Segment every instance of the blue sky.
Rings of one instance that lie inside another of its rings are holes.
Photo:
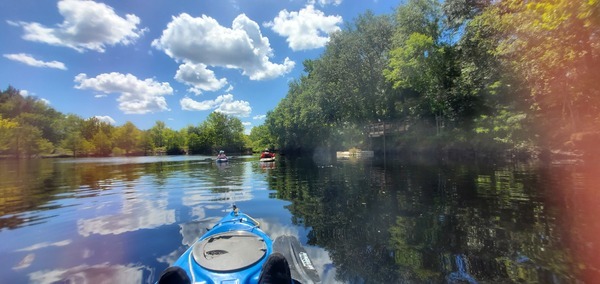
[[[0,32],[2,39],[0,46],[0,88],[5,89],[11,84],[25,95],[35,96],[45,101],[52,107],[65,114],[73,113],[85,118],[96,116],[117,126],[130,120],[141,129],[149,129],[158,120],[164,121],[170,128],[178,130],[189,125],[198,125],[214,110],[241,118],[247,130],[263,123],[265,114],[274,108],[287,93],[288,82],[299,77],[302,72],[304,59],[317,59],[323,51],[330,35],[369,9],[376,14],[392,14],[401,1],[365,0],[123,0],[106,1],[68,0],[56,1],[21,0],[0,2]]]

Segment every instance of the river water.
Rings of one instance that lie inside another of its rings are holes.
[[[263,229],[273,238],[285,234],[295,235],[306,247],[324,283],[591,283],[600,281],[600,208],[599,167],[587,165],[565,165],[482,163],[442,163],[427,161],[405,161],[401,159],[328,161],[282,157],[274,163],[259,163],[257,156],[237,157],[226,164],[217,164],[202,156],[53,159],[22,161],[0,161],[0,264],[0,283],[153,283],[164,269],[235,204],[243,211],[259,220]]]

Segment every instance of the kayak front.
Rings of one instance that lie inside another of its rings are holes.
[[[215,226],[206,233],[183,254],[179,258],[173,265],[183,268],[188,275],[192,283],[257,283],[264,263],[273,250],[273,241],[259,227],[259,223],[246,214],[239,212],[235,206],[233,211],[220,220]]]
[[[275,161],[275,157],[268,157],[266,158],[260,158],[259,161],[262,162],[273,162]]]
[[[228,158],[217,158],[216,161],[218,163],[223,163],[228,162]]]

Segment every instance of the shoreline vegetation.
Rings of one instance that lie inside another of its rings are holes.
[[[368,11],[347,24],[344,29],[332,35],[320,58],[303,61],[304,73],[289,84],[288,93],[267,116],[264,124],[253,128],[247,136],[239,118],[215,112],[199,125],[173,131],[159,120],[151,129],[141,130],[130,122],[116,127],[95,117],[85,119],[73,114],[63,114],[34,97],[21,95],[12,85],[0,93],[0,158],[119,156],[164,154],[169,155],[194,154],[214,155],[221,149],[227,152],[258,152],[266,148],[289,154],[313,154],[319,151],[335,156],[335,152],[351,149],[373,150],[377,153],[424,155],[440,158],[473,159],[491,157],[525,160],[562,161],[599,160],[600,150],[596,145],[600,138],[600,90],[596,75],[600,72],[600,2],[559,0],[530,3],[516,0],[496,1],[461,1],[407,0],[390,15],[376,15]],[[401,130],[384,135],[372,136],[367,129],[378,123],[402,125]]]
[[[429,159],[431,161],[446,161],[463,162],[467,161],[522,162],[541,162],[551,164],[583,164],[589,162],[597,162],[600,160],[598,154],[592,151],[585,153],[579,151],[571,152],[560,150],[553,150],[543,149],[530,152],[517,152],[510,150],[502,152],[484,152],[471,148],[467,149],[451,148],[438,149],[428,148],[397,148],[386,152],[388,159],[417,160]],[[202,154],[193,154],[181,153],[177,154],[157,153],[138,153],[116,155],[112,154],[104,156],[97,155],[77,156],[67,153],[55,153],[41,154],[30,157],[19,157],[19,159],[49,159],[72,158],[133,157],[156,156],[172,156],[179,155],[193,156],[195,155],[206,156]],[[280,153],[280,155],[285,155],[293,157],[306,156],[314,156],[316,152],[330,160],[372,159],[383,160],[383,151],[370,151],[376,155],[365,157],[353,156],[342,158],[336,156],[336,151],[329,151],[323,152],[322,150],[310,153],[304,152],[296,152]],[[232,157],[244,155],[254,155],[261,152],[248,149],[246,152],[234,152],[228,154]],[[13,160],[18,159],[13,155],[0,155],[0,160]],[[361,149],[353,148],[348,151],[362,151]]]

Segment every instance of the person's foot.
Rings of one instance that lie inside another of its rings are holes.
[[[158,284],[189,284],[192,282],[191,281],[184,269],[181,268],[177,266],[172,266],[167,268],[167,269],[163,271],[159,279]]]
[[[288,262],[282,254],[277,252],[272,253],[264,264],[260,275],[259,282],[261,284],[288,284],[292,283],[291,273]]]

